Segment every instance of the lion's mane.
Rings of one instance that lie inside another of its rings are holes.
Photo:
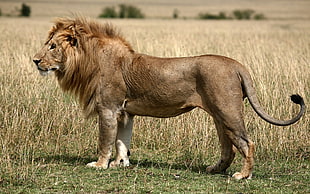
[[[55,20],[55,25],[49,33],[48,42],[57,32],[58,41],[65,43],[69,36],[72,44],[64,47],[65,55],[67,59],[64,71],[57,71],[56,76],[62,89],[76,95],[84,109],[84,113],[86,117],[92,116],[95,112],[95,106],[96,90],[100,82],[102,63],[107,63],[107,61],[101,61],[99,56],[104,53],[104,45],[109,44],[110,40],[117,39],[123,43],[128,48],[130,52],[134,52],[130,45],[126,42],[115,27],[108,23],[100,25],[96,22],[91,21],[84,18],[68,19],[70,18],[60,18]]]

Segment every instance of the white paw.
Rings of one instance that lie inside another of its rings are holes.
[[[237,172],[233,174],[232,177],[238,180],[242,179],[243,177],[241,173],[239,172]]]
[[[122,166],[125,167],[131,166],[130,165],[129,159],[124,159],[122,163]]]
[[[251,174],[248,176],[247,177],[242,175],[242,173],[238,172],[237,172],[233,174],[232,177],[238,180],[246,178],[247,179],[251,179],[252,178],[252,174]]]
[[[97,168],[107,169],[108,168],[108,164],[104,164],[96,162],[92,162],[87,164],[88,167]]]
[[[129,159],[122,159],[120,160],[115,160],[111,162],[109,166],[112,168],[115,167],[128,167],[130,164]]]

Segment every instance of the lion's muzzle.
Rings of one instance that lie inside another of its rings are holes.
[[[57,65],[53,66],[55,67],[48,68],[42,67],[42,60],[40,59],[35,59],[37,58],[33,59],[33,62],[36,64],[37,68],[42,76],[46,76],[47,75],[51,72],[55,71],[59,69],[59,66]]]
[[[41,59],[33,59],[33,61],[36,65],[38,67],[41,61]]]

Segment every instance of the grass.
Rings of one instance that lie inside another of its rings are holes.
[[[253,180],[235,181],[230,176],[240,168],[241,159],[239,155],[225,175],[210,175],[205,173],[206,166],[215,163],[220,155],[217,135],[211,118],[205,113],[198,110],[171,119],[161,119],[136,117],[132,145],[132,166],[125,169],[98,170],[87,168],[85,164],[96,159],[97,133],[97,119],[84,120],[78,105],[71,96],[61,92],[53,76],[41,77],[30,60],[41,46],[51,25],[46,19],[6,19],[0,20],[0,130],[0,193],[47,193],[51,192],[142,193],[169,193],[173,192],[198,193],[210,192],[223,193],[309,193],[310,164],[309,159],[309,129],[310,123],[308,111],[301,121],[289,127],[276,127],[266,123],[256,115],[247,102],[245,102],[245,119],[249,135],[256,144],[256,162]],[[310,25],[305,22],[296,20],[282,21],[222,21],[218,22],[153,20],[138,21],[134,20],[113,20],[114,24],[120,27],[125,37],[137,51],[157,56],[189,56],[209,53],[225,55],[236,59],[248,67],[251,73],[260,99],[267,112],[275,117],[284,119],[292,116],[299,109],[289,101],[289,94],[296,93],[302,95],[307,103],[310,97],[309,91]]]
[[[2,192],[33,193],[73,192],[82,192],[89,193],[93,192],[100,193],[122,193],[126,192],[131,193],[174,193],[178,192],[183,193],[199,193],[203,192],[216,193],[294,193],[310,192],[305,179],[307,179],[307,169],[299,170],[298,173],[284,162],[278,163],[276,168],[267,163],[261,164],[259,169],[255,172],[254,179],[250,180],[237,181],[226,174],[218,175],[208,175],[202,172],[204,169],[189,169],[183,166],[176,166],[159,163],[155,163],[148,161],[139,161],[133,160],[133,164],[130,168],[120,169],[96,170],[85,167],[83,159],[77,162],[75,157],[69,158],[62,157],[58,158],[53,156],[53,163],[38,166],[32,178],[26,181],[17,181],[9,185],[4,185]],[[290,165],[299,165],[295,162]]]

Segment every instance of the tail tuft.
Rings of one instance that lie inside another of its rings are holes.
[[[295,95],[291,95],[291,100],[296,104],[301,104],[299,105],[304,104],[304,100],[303,99],[300,95],[296,94]]]

